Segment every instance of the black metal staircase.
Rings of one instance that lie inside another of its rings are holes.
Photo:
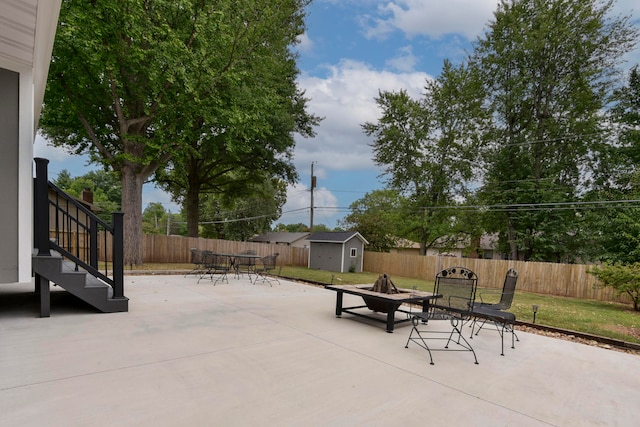
[[[81,203],[65,193],[48,180],[48,159],[36,158],[36,174],[34,192],[34,241],[35,250],[32,259],[32,267],[36,282],[36,291],[40,296],[40,315],[47,318],[50,314],[50,281],[103,312],[119,312],[128,311],[128,299],[124,295],[123,232],[123,212],[112,213],[112,225],[107,224]]]

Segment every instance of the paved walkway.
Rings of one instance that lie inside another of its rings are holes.
[[[404,348],[411,327],[399,325],[393,334],[385,333],[383,324],[368,325],[365,320],[348,315],[338,320],[334,315],[335,293],[318,287],[284,281],[280,285],[250,284],[247,279],[229,278],[229,284],[211,285],[208,281],[178,276],[127,276],[125,292],[130,299],[129,313],[97,314],[75,302],[65,292],[52,292],[51,318],[39,319],[33,297],[9,285],[0,286],[0,426],[399,426],[440,424],[450,426],[536,426],[637,425],[640,415],[640,356],[519,332],[520,342],[502,358],[498,334],[485,330],[473,342],[480,364],[475,366],[469,352],[434,352],[435,366],[429,365],[426,351],[414,345]],[[345,303],[357,302],[356,297],[345,294]]]

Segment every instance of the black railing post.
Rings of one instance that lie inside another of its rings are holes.
[[[113,298],[124,298],[124,250],[123,227],[123,222],[124,212],[113,212],[112,217],[113,236],[112,245],[112,259],[113,271],[114,291]]]
[[[98,227],[96,219],[92,217],[87,216],[89,223],[89,264],[93,267],[98,269]]]
[[[36,168],[35,193],[35,224],[35,241],[38,248],[38,255],[45,256],[50,256],[49,233],[49,212],[48,189],[48,166],[49,160],[42,158],[35,158]]]

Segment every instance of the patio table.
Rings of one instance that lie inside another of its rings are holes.
[[[255,254],[228,254],[224,255],[229,258],[231,267],[235,274],[236,278],[239,278],[242,272],[240,268],[245,267],[244,272],[246,272],[250,278],[252,273],[256,274],[255,273],[255,267],[257,260],[263,258],[259,255]]]
[[[394,329],[394,325],[403,322],[411,321],[410,315],[402,319],[395,319],[395,312],[401,312],[411,315],[411,312],[401,308],[403,303],[410,303],[421,304],[423,313],[428,311],[431,300],[440,297],[430,292],[398,288],[399,293],[389,294],[371,291],[371,285],[326,285],[325,288],[336,292],[336,317],[341,317],[342,313],[347,313],[366,318],[376,321],[386,323],[386,331],[391,334]],[[346,293],[362,297],[367,304],[363,305],[348,307],[343,307],[343,294]],[[373,316],[360,311],[353,311],[361,308],[368,308],[375,311],[386,313],[386,319],[382,319],[378,316]]]

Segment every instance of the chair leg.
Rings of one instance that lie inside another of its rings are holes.
[[[228,280],[227,272],[219,272],[219,276],[214,282],[213,277],[213,273],[211,277],[211,278],[213,282],[214,286],[220,281],[226,281],[227,285],[229,283]]]
[[[479,323],[477,316],[476,318],[474,318],[471,326],[472,328],[472,330],[470,338],[473,338],[475,327],[476,324]],[[487,320],[485,319],[483,319],[476,331],[475,334],[477,336],[482,328],[483,328]]]
[[[515,349],[515,341],[518,341],[519,343],[519,339],[516,333],[515,332],[515,324],[511,324],[508,326],[510,333],[511,331],[512,339],[512,349]]]
[[[462,334],[460,328],[465,322],[460,319],[450,319],[453,329],[447,338],[428,338],[422,335],[422,332],[417,328],[422,322],[422,320],[415,315],[412,319],[413,326],[404,348],[408,348],[409,342],[413,341],[415,343],[428,351],[430,359],[430,364],[434,365],[432,354],[432,349],[430,349],[426,342],[427,339],[432,339],[447,340],[444,349],[433,349],[433,351],[472,351],[474,358],[474,363],[479,364],[475,351]],[[458,345],[464,349],[449,349],[449,344],[452,340]],[[445,334],[448,332],[440,331],[434,331],[433,334]],[[454,340],[453,335],[455,332],[458,336],[457,340]],[[425,335],[429,333],[429,331],[424,331]],[[413,336],[415,331],[416,337]]]
[[[448,349],[449,343],[452,339],[454,333],[457,333],[458,337],[456,344],[472,352],[474,356],[475,364],[479,364],[477,357],[474,350],[469,342],[463,336],[459,326],[463,326],[465,322],[463,320],[455,318],[451,318],[451,324],[453,328],[448,340],[445,346],[446,349]],[[464,344],[459,341],[463,340]]]
[[[420,319],[413,317],[412,320],[413,326],[408,339],[405,345],[405,348],[408,348],[409,342],[412,341],[421,347],[427,350],[429,354],[430,360],[430,365],[435,365],[433,360],[431,351],[425,341],[417,327],[420,323]],[[418,338],[412,338],[415,330],[416,335],[417,334]]]

